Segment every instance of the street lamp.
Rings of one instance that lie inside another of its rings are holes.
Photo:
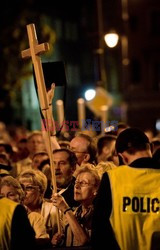
[[[128,53],[128,40],[127,36],[123,35],[120,35],[120,36],[114,31],[110,31],[110,32],[104,35],[104,39],[106,44],[109,48],[113,48],[116,47],[120,39],[121,45],[122,60],[122,64],[125,66],[127,66],[129,64]]]
[[[121,68],[122,85],[124,90],[127,85],[128,81],[128,68],[130,61],[129,62],[128,51],[128,37],[124,34],[120,34],[118,35],[115,30],[111,30],[111,31],[104,35],[104,39],[106,44],[109,48],[115,48],[119,42],[119,47],[121,51],[121,63],[122,61]],[[120,117],[121,115],[121,120],[125,122],[127,121],[127,104],[124,102],[122,102],[119,104],[121,108],[121,112]]]
[[[104,35],[104,39],[107,46],[111,48],[115,47],[118,43],[119,39],[119,35],[114,31],[110,31],[110,32]]]

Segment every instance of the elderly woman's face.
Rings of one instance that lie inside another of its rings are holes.
[[[31,182],[29,181],[20,181],[21,185],[24,190],[25,194],[25,196],[23,204],[27,206],[33,206],[39,203],[39,201],[41,197],[40,189],[39,186],[37,186]]]
[[[93,175],[87,172],[83,172],[78,175],[75,182],[74,191],[74,199],[82,203],[91,204],[97,190],[97,186],[95,186],[95,179]]]
[[[20,196],[16,189],[17,188],[12,187],[14,186],[8,185],[10,186],[6,185],[3,185],[1,188],[0,193],[1,195],[7,198],[19,203],[20,201]]]

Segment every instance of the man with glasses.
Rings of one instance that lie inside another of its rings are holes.
[[[70,142],[70,149],[75,153],[77,158],[77,162],[79,166],[84,163],[88,163],[95,164],[96,158],[96,149],[93,141],[91,137],[85,134],[81,133],[78,133]]]

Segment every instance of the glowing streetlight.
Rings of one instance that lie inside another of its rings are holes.
[[[109,32],[111,33],[107,33],[104,37],[105,42],[108,47],[112,48],[116,46],[118,42],[119,38],[118,34],[115,32]]]

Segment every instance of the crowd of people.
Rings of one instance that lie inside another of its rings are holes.
[[[139,128],[132,127],[124,123],[120,123],[111,131],[90,136],[86,131],[78,131],[67,141],[54,135],[52,142],[52,149],[54,170],[52,172],[50,158],[46,146],[44,131],[30,131],[17,140],[12,138],[7,130],[0,134],[0,230],[0,250],[11,249],[17,250],[22,249],[66,249],[87,249],[155,250],[160,249],[160,150],[160,136],[156,135],[150,136]]]

